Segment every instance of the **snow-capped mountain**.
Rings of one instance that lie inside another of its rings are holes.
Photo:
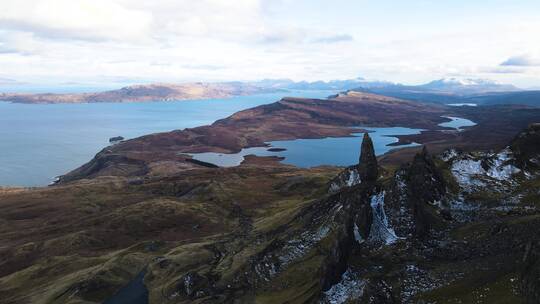
[[[442,78],[444,79],[435,80],[423,85],[417,86],[420,88],[432,91],[450,93],[460,95],[493,92],[499,92],[516,91],[520,89],[512,85],[502,84],[493,80],[485,79],[459,78]]]
[[[360,85],[353,90],[357,91],[366,92],[389,96],[404,99],[433,103],[453,104],[458,103],[473,103],[481,105],[498,104],[524,104],[534,106],[540,106],[539,98],[540,94],[534,91],[525,91],[512,85],[504,84],[488,79],[458,78],[443,78],[420,85],[406,85],[389,83],[385,85],[375,86],[368,86]]]

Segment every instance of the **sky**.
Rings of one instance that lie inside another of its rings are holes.
[[[412,84],[418,84],[445,77],[472,78],[485,78],[526,88],[540,87],[540,1],[536,0],[408,0],[331,0],[24,0],[0,0],[0,86],[37,85],[108,85],[157,82],[222,81],[235,80],[246,81],[273,78],[287,78],[295,80],[322,80],[362,78]]]

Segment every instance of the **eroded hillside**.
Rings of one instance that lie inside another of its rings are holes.
[[[359,164],[342,170],[330,166],[306,170],[282,165],[271,159],[248,158],[240,167],[192,170],[166,177],[113,177],[84,180],[46,189],[5,192],[1,194],[2,256],[0,287],[6,303],[100,303],[106,300],[118,301],[126,289],[140,301],[154,303],[344,303],[349,301],[363,303],[533,303],[538,299],[540,197],[538,192],[540,151],[535,148],[540,140],[540,127],[532,125],[503,149],[493,152],[460,152],[453,149],[434,157],[425,149],[408,162],[393,170],[377,165],[371,140],[365,135]]]

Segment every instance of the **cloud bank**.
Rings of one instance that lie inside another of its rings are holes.
[[[532,56],[526,55],[522,55],[518,56],[514,56],[509,58],[500,64],[502,66],[514,66],[523,67],[540,66],[540,59],[533,58]]]
[[[321,0],[153,0],[20,0],[0,2],[0,77],[26,82],[53,82],[104,83],[116,80],[137,81],[198,81],[251,80],[267,78],[291,78],[297,80],[322,80],[354,78],[358,75],[398,82],[417,83],[450,75],[491,78],[506,82],[529,84],[539,79],[538,61],[529,56],[508,56],[518,50],[527,54],[540,54],[540,22],[533,13],[540,5],[526,0],[499,5],[500,11],[485,9],[485,5],[466,3],[427,3],[419,0],[402,3],[386,0],[375,2],[348,0],[325,1]]]

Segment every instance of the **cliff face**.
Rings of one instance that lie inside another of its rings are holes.
[[[538,161],[540,158],[540,122],[532,124],[525,130],[516,136],[516,137],[512,142],[510,147],[515,155],[517,161],[520,166],[525,169],[536,170],[540,169],[540,162]]]

